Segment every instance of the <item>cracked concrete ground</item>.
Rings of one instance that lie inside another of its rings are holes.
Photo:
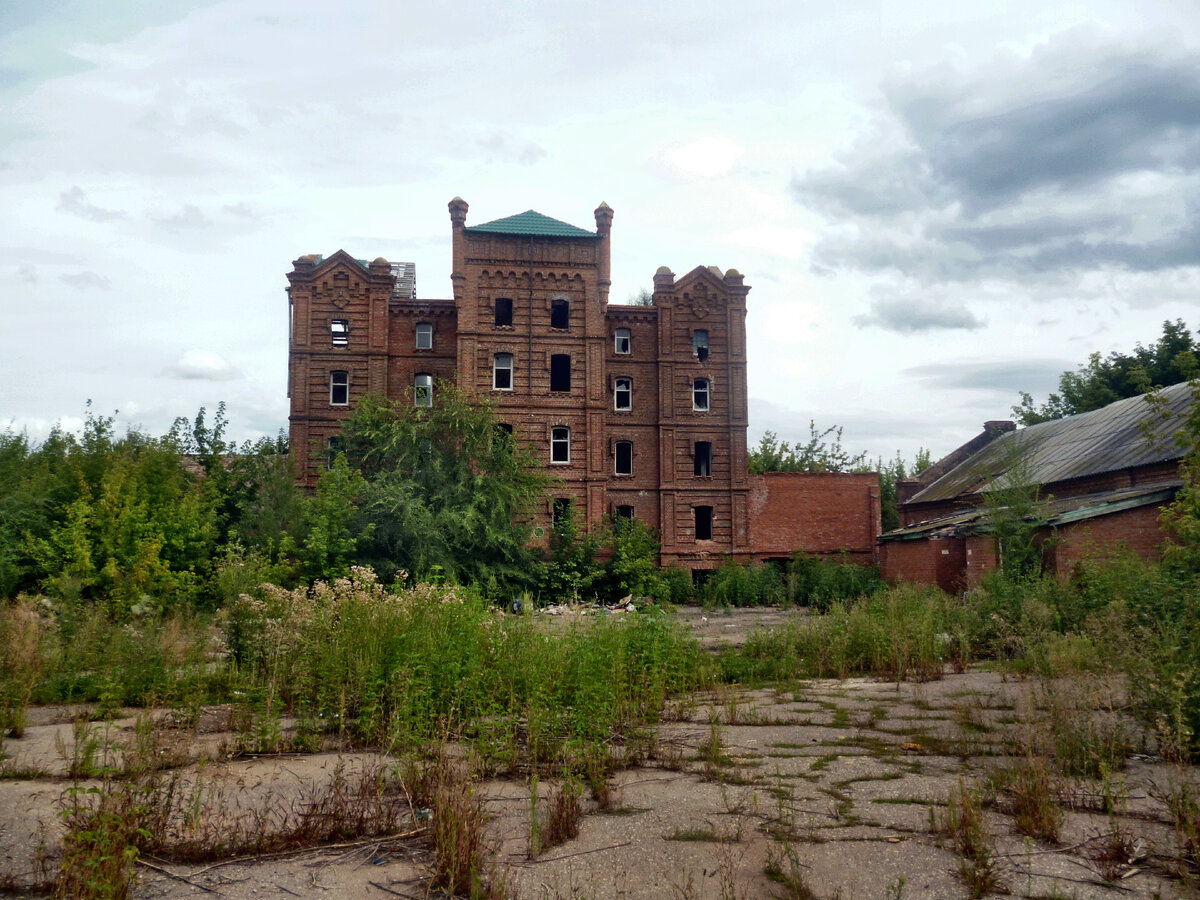
[[[923,684],[864,679],[800,681],[777,689],[724,688],[671,705],[675,717],[659,726],[650,758],[612,776],[606,809],[585,793],[578,837],[529,858],[530,785],[524,778],[483,781],[477,786],[487,809],[496,870],[515,898],[544,898],[962,898],[974,891],[960,873],[967,864],[945,826],[953,793],[978,787],[985,799],[980,814],[992,891],[1037,898],[1198,897],[1195,873],[1181,878],[1174,831],[1162,795],[1172,784],[1197,774],[1147,755],[1139,730],[1119,713],[1125,700],[1119,682],[1023,680],[977,668]],[[416,820],[407,839],[381,839],[234,863],[185,865],[154,860],[140,871],[135,897],[181,898],[203,894],[236,898],[267,896],[419,897],[428,895],[429,853]],[[8,776],[0,781],[0,881],[12,890],[33,886],[52,872],[75,737],[70,709],[32,710],[26,737],[6,742]],[[391,761],[372,753],[325,753],[219,761],[221,743],[230,740],[228,713],[216,708],[163,752],[174,754],[184,784],[202,782],[244,811],[268,801],[293,808],[306,792],[344,771]],[[1057,725],[1092,722],[1100,737],[1118,735],[1134,751],[1108,779],[1071,778],[1053,783],[1062,818],[1057,844],[1024,837],[1015,827],[1013,796],[994,777],[1025,759],[1019,748],[1037,748]],[[131,717],[113,721],[109,736],[116,745],[130,741],[137,722]],[[543,780],[538,793],[543,812],[554,784]],[[719,638],[731,637],[721,620]]]

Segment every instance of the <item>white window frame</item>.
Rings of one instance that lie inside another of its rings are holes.
[[[329,380],[330,402],[331,406],[349,406],[349,372],[344,370],[335,370],[330,372]],[[340,389],[343,393],[344,399],[340,401],[335,399],[335,392]]]
[[[712,383],[710,378],[704,377],[693,378],[692,389],[692,393],[693,411],[702,412],[710,412],[711,404]],[[703,405],[701,405],[701,395],[703,398]]]
[[[570,463],[571,450],[570,431],[569,426],[553,426],[551,430],[550,445],[550,462],[554,465],[566,465]],[[561,452],[562,458],[555,458]]]
[[[632,377],[628,376],[619,376],[614,379],[614,387],[613,391],[614,403],[614,410],[621,411],[632,411]],[[621,404],[622,396],[624,394],[625,405]]]
[[[620,355],[627,355],[631,354],[631,332],[629,328],[620,327],[615,329],[614,334],[614,353]]]
[[[415,333],[415,349],[422,350],[429,350],[433,349],[433,327],[432,323],[426,322],[420,322],[416,324]]]
[[[493,354],[493,390],[513,391],[515,365],[513,353],[502,352]],[[498,376],[500,372],[507,372],[507,386],[500,386]]]
[[[629,440],[617,440],[614,445],[614,474],[620,476],[633,476],[633,442]],[[622,471],[620,466],[622,445],[628,445],[628,467],[626,471]]]
[[[414,386],[413,391],[414,401],[414,405],[418,407],[433,407],[433,376],[428,373],[417,373],[414,377]]]

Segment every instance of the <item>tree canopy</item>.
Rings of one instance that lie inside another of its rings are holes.
[[[1106,358],[1095,352],[1074,371],[1064,371],[1059,378],[1059,391],[1051,394],[1041,406],[1036,406],[1029,392],[1021,392],[1021,402],[1011,409],[1021,425],[1031,425],[1101,408],[1118,400],[1186,381],[1196,372],[1200,358],[1200,341],[1194,340],[1182,319],[1164,321],[1162,335],[1148,347],[1138,343],[1132,353],[1111,352]]]

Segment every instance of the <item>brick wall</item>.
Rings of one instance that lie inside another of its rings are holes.
[[[819,473],[768,473],[750,476],[749,509],[750,542],[754,559],[787,557],[795,550],[824,555],[833,555],[846,551],[854,560],[869,564],[875,561],[876,541],[880,530],[878,477],[876,473],[829,474]]]
[[[1164,536],[1159,524],[1160,507],[1148,506],[1095,518],[1061,527],[1056,530],[1056,540],[1048,555],[1051,570],[1063,578],[1069,576],[1079,562],[1085,559],[1111,559],[1128,550],[1144,558],[1157,558],[1160,554]]]

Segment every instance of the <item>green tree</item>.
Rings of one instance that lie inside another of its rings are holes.
[[[880,478],[881,520],[882,531],[886,532],[899,527],[898,500],[898,483],[918,475],[932,465],[930,450],[920,447],[911,463],[906,463],[898,451],[893,459],[885,461],[880,457],[875,463]]]
[[[1021,402],[1012,408],[1014,416],[1023,425],[1031,425],[1101,408],[1117,400],[1142,394],[1156,387],[1164,387],[1186,381],[1195,373],[1200,362],[1200,341],[1194,340],[1183,320],[1163,322],[1163,331],[1158,340],[1148,346],[1138,343],[1130,354],[1114,352],[1103,358],[1099,353],[1091,354],[1087,362],[1073,371],[1063,372],[1059,380],[1059,391],[1051,394],[1041,406],[1037,406],[1029,393],[1021,391]]]
[[[773,431],[766,431],[760,439],[758,446],[750,451],[748,464],[750,473],[781,472],[843,472],[868,471],[867,457],[865,453],[854,454],[845,449],[841,442],[843,430],[840,426],[832,426],[823,430],[817,428],[814,421],[810,421],[810,436],[807,442],[793,446],[786,442],[781,442]]]
[[[374,395],[360,400],[342,429],[342,447],[351,466],[362,473],[365,483],[358,506],[360,525],[374,529],[358,545],[359,558],[386,576],[402,570],[419,579],[440,573],[457,582],[522,582],[531,570],[528,521],[535,502],[543,497],[549,481],[530,449],[519,445],[495,425],[491,405],[446,383],[437,385],[435,406],[423,407]]]

